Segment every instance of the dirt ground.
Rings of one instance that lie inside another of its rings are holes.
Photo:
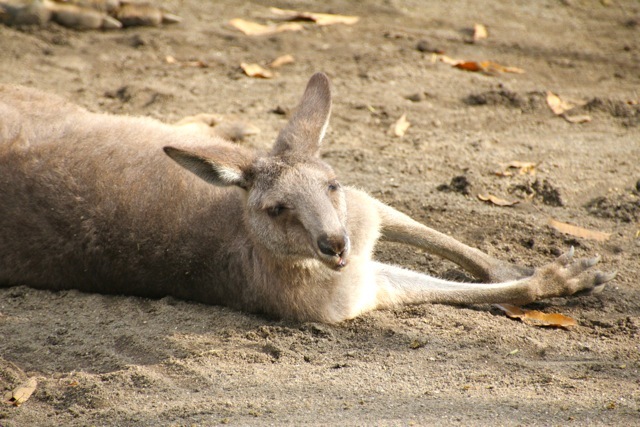
[[[640,81],[640,2],[616,0],[472,1],[423,2],[419,0],[203,2],[163,1],[164,8],[184,18],[180,25],[115,31],[74,31],[52,24],[42,28],[0,28],[0,82],[21,84],[60,94],[94,111],[153,116],[167,122],[206,111],[244,119],[262,132],[243,143],[260,148],[268,147],[287,118],[273,111],[293,108],[312,72],[323,70],[332,78],[335,109],[322,156],[337,169],[343,183],[358,186],[419,220],[498,257],[531,266],[544,264],[573,245],[578,256],[602,255],[601,269],[619,274],[601,295],[541,302],[533,307],[574,317],[580,325],[569,330],[539,328],[509,319],[491,306],[455,307],[428,305],[372,313],[337,325],[285,322],[167,298],[158,300],[64,292],[53,293],[21,287],[0,290],[0,393],[11,389],[33,376],[39,381],[34,395],[20,407],[0,405],[0,426],[322,425],[636,425],[640,419]],[[320,27],[304,22],[305,31],[261,37],[247,37],[226,24],[232,17],[267,22],[269,6],[361,16],[357,24]],[[377,257],[446,278],[465,278],[456,266],[406,246],[380,245]],[[441,51],[450,57],[476,61],[489,60],[523,69],[525,73],[477,73],[457,69],[438,60],[432,51]],[[573,123],[553,114],[545,102],[546,91],[586,104],[570,113],[590,116],[591,122]],[[293,55],[296,62],[279,68],[274,79],[252,79],[241,73],[240,62],[266,64],[283,53]],[[549,218],[612,234],[605,242],[563,234],[546,224]],[[495,175],[511,161],[535,162],[535,174]],[[492,206],[477,199],[479,192],[521,202],[513,207]],[[402,139],[389,134],[389,127],[404,113],[411,125]],[[471,30],[476,22],[487,26],[489,38],[471,43]],[[187,61],[202,61],[207,67],[188,66]]]

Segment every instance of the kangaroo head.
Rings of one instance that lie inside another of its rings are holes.
[[[220,186],[236,186],[246,190],[246,203],[244,220],[255,243],[263,246],[274,256],[299,260],[316,258],[337,271],[346,265],[350,244],[346,229],[346,206],[345,195],[331,167],[322,161],[318,155],[322,139],[327,128],[331,107],[331,94],[329,81],[325,74],[317,73],[310,79],[301,101],[287,125],[280,133],[272,150],[268,155],[258,156],[242,147],[221,144],[195,149],[164,148],[165,152],[179,164],[208,182]]]

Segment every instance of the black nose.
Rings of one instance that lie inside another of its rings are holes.
[[[318,238],[317,243],[319,248],[322,253],[331,256],[341,256],[344,254],[347,244],[348,239],[346,235],[341,235],[333,236],[323,235]]]

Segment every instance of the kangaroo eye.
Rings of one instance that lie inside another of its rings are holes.
[[[267,209],[267,212],[270,217],[276,217],[280,215],[286,208],[285,206],[281,205],[276,205]]]
[[[337,191],[340,187],[339,181],[333,180],[328,183],[328,190],[332,192]]]

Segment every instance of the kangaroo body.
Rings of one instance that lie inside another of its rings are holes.
[[[91,113],[54,96],[21,87],[0,86],[0,286],[25,285],[42,289],[78,289],[82,291],[155,297],[170,296],[294,319],[336,322],[374,309],[409,303],[438,302],[457,304],[492,302],[526,303],[541,298],[599,289],[614,276],[591,270],[596,258],[570,262],[571,253],[536,271],[501,262],[414,221],[356,189],[341,187],[330,167],[316,156],[330,115],[331,99],[328,79],[321,73],[312,77],[300,105],[269,153],[256,153],[226,141],[148,119]],[[372,252],[378,238],[415,245],[452,260],[488,284],[448,282],[371,260]]]

